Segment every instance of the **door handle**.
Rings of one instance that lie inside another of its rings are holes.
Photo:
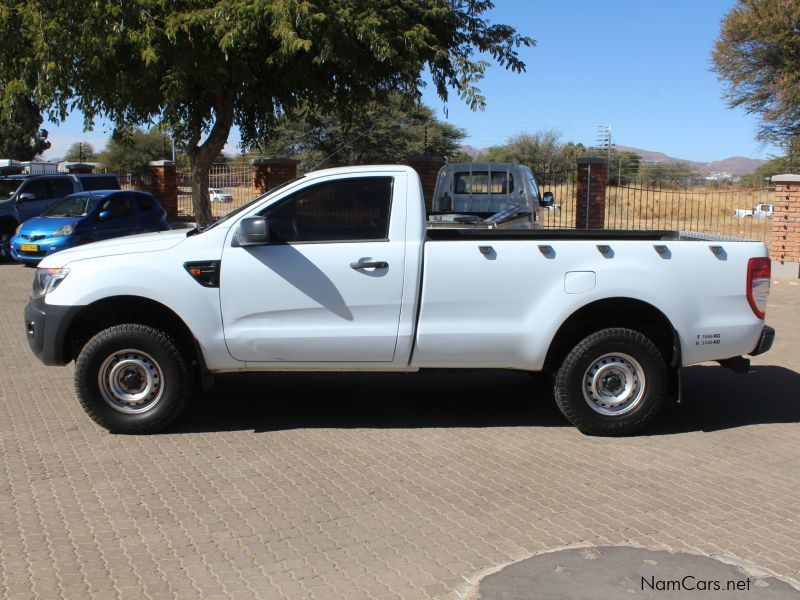
[[[388,262],[384,261],[359,261],[350,263],[350,267],[355,270],[368,269],[387,269],[389,266]]]

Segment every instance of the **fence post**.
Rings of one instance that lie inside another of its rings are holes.
[[[413,168],[418,174],[422,182],[423,194],[427,214],[432,211],[433,196],[439,171],[445,161],[441,156],[423,154],[410,156],[407,160],[407,164]]]
[[[608,175],[608,163],[605,158],[591,157],[576,158],[577,167],[575,229],[603,229],[605,225],[606,190]]]
[[[253,187],[255,195],[259,195],[297,177],[297,169],[298,161],[289,158],[281,157],[273,158],[259,158],[252,160],[251,166]]]
[[[158,200],[166,211],[168,219],[176,218],[178,214],[178,203],[177,172],[176,163],[168,160],[150,161],[149,166],[151,178],[151,192]]]
[[[795,263],[793,271],[796,278],[798,271],[796,263],[800,262],[800,175],[792,174],[774,175],[771,179],[775,186],[772,225],[772,233],[770,247],[770,257],[782,265],[789,263]]]

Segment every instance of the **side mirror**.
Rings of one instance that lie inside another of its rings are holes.
[[[540,203],[542,207],[550,207],[554,205],[554,197],[553,193],[548,191],[544,193]]]
[[[29,193],[22,193],[17,197],[17,201],[21,202],[25,202],[37,200],[37,196],[35,194]]]
[[[103,221],[108,220],[111,214],[110,211],[106,210],[102,211],[98,214],[98,219],[99,221]]]
[[[269,244],[269,233],[267,221],[265,217],[250,217],[242,220],[240,224],[234,240],[234,246],[240,247],[259,246]]]

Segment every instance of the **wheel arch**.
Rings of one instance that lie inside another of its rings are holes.
[[[569,352],[575,345],[590,334],[600,330],[612,327],[621,327],[639,331],[651,339],[661,352],[668,367],[674,372],[681,364],[681,350],[679,335],[670,320],[661,310],[649,303],[638,299],[622,297],[613,297],[594,301],[573,312],[561,325],[552,338],[544,363],[545,370],[553,372],[558,367]]]
[[[181,351],[187,353],[192,363],[196,362],[205,373],[205,365],[201,351],[192,331],[179,315],[162,303],[146,297],[130,295],[123,295],[103,298],[85,306],[72,320],[67,330],[63,343],[64,363],[76,359],[81,349],[89,339],[104,329],[124,323],[133,323],[150,326],[165,332],[173,338]]]

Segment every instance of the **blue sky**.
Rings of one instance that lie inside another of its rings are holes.
[[[611,124],[614,143],[663,152],[686,160],[709,161],[734,156],[765,158],[779,151],[756,142],[757,117],[727,108],[722,98],[723,85],[709,69],[709,54],[718,33],[721,19],[736,2],[732,0],[673,0],[659,3],[636,0],[613,0],[602,2],[585,0],[555,1],[497,0],[490,20],[515,25],[519,31],[536,39],[538,45],[521,53],[528,67],[525,74],[513,74],[493,65],[480,87],[487,100],[487,110],[473,114],[454,93],[445,105],[430,86],[424,92],[424,101],[436,110],[439,117],[447,120],[468,130],[466,143],[480,148],[499,143],[514,133],[553,128],[562,132],[565,139],[592,145],[597,137],[597,125]],[[61,126],[47,125],[53,146],[47,156],[60,156],[71,143],[82,139],[101,149],[110,132],[107,123],[98,122],[93,132],[83,133],[83,118],[75,113]],[[228,141],[227,152],[237,151],[238,132],[234,131]]]

